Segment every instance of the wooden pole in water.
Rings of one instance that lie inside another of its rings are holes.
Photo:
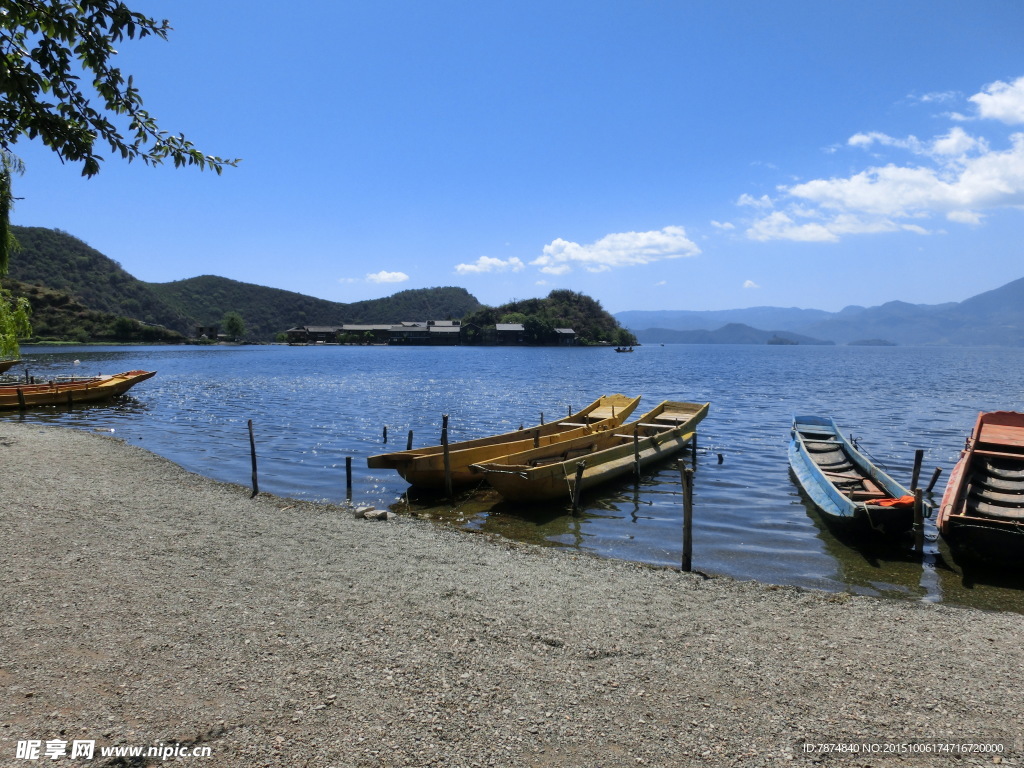
[[[443,413],[442,420],[442,441],[443,455],[444,477],[445,490],[448,498],[452,497],[452,488],[450,456],[448,437],[448,424],[449,416]]]
[[[542,412],[540,412],[540,424],[543,425],[544,425],[544,413]]]
[[[923,461],[924,453],[924,449],[919,449],[915,451],[915,456],[912,474],[911,485],[911,490],[918,488],[918,483]]]
[[[696,432],[694,432],[691,443],[692,453],[692,466],[695,471],[697,464],[697,436]]]
[[[383,428],[383,443],[386,444],[388,439],[387,432],[387,427],[386,424]]]
[[[23,411],[27,409],[24,393],[21,387],[17,387],[16,391],[19,404],[19,409]]]
[[[251,418],[248,422],[248,427],[251,451],[252,475],[252,483],[253,489],[251,498],[257,496],[259,492],[258,484],[257,461],[253,425]]]
[[[351,501],[352,495],[352,457],[347,455],[345,460],[346,482],[346,496],[347,500]]]
[[[413,430],[409,430],[407,438],[407,446],[406,450],[411,450],[413,445]]]
[[[641,475],[640,459],[639,440],[639,427],[635,425],[633,437],[634,459],[634,473],[636,482],[639,482]]]
[[[935,485],[943,471],[942,467],[937,467],[934,472],[926,489],[926,493],[931,493]]]
[[[574,483],[572,491],[572,515],[576,517],[579,513],[579,508],[582,492],[582,479],[586,464],[584,460],[577,463]]]
[[[923,493],[920,488],[914,488],[914,508],[913,513],[914,543],[915,551],[919,554],[923,554],[924,536],[924,514]]]
[[[692,569],[692,525],[693,505],[692,501],[693,489],[693,470],[680,462],[683,490],[683,547],[681,565],[681,570],[689,573]]]

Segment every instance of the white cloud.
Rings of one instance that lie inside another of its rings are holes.
[[[408,275],[402,272],[394,272],[383,271],[366,275],[366,280],[375,283],[397,283],[406,281],[410,279]]]
[[[846,145],[875,152],[903,150],[915,155],[915,161],[871,166],[845,177],[821,178],[778,188],[775,200],[742,194],[736,204],[753,208],[757,213],[745,231],[748,237],[757,241],[786,240],[813,242],[834,242],[847,235],[903,231],[925,234],[933,232],[923,225],[930,219],[941,216],[954,223],[977,225],[982,224],[987,210],[1024,206],[1024,133],[1009,134],[1006,148],[993,149],[987,139],[973,136],[956,124],[946,133],[924,141],[912,135],[898,139],[879,132],[863,132],[852,135]],[[976,106],[979,117],[1024,124],[1024,76],[1010,84],[999,82],[988,86],[970,99]]]
[[[751,280],[746,280],[743,284],[743,289],[759,289],[760,287],[755,281]]]
[[[771,209],[774,203],[766,194],[759,198],[755,198],[745,193],[740,195],[736,205],[751,207],[758,209]]]
[[[976,152],[988,152],[988,143],[983,139],[972,137],[957,125],[947,135],[936,138],[929,147],[931,156],[960,157]]]
[[[662,286],[667,284],[667,282],[666,280],[662,280],[655,283],[655,286]]]
[[[567,274],[576,265],[590,272],[603,272],[616,268],[649,264],[659,261],[697,255],[701,252],[698,246],[687,238],[683,227],[669,226],[657,231],[617,233],[610,234],[591,244],[584,245],[558,238],[544,247],[543,254],[529,264],[540,267],[541,272],[554,275]]]
[[[935,92],[923,94],[916,99],[923,103],[942,103],[954,100],[960,97],[959,93],[955,91],[948,91],[946,92]],[[912,96],[909,98],[916,98]]]
[[[516,272],[520,271],[526,267],[523,261],[516,257],[512,257],[506,260],[485,256],[480,256],[474,264],[458,264],[455,269],[458,274],[469,274],[512,271]]]
[[[997,81],[984,87],[981,92],[970,97],[969,101],[973,102],[977,107],[979,116],[983,118],[994,119],[1011,125],[1024,124],[1024,77],[1019,77],[1012,83]]]
[[[975,211],[965,210],[947,212],[946,218],[953,222],[977,225],[981,223],[984,217],[983,215]]]
[[[729,230],[735,230],[735,225],[729,222],[720,222],[713,219],[710,223],[715,228],[728,231]]]

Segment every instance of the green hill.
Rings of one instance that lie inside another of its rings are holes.
[[[208,275],[162,284],[148,284],[157,296],[168,305],[194,319],[199,326],[218,325],[228,311],[238,312],[245,322],[247,338],[270,340],[289,327],[307,325],[340,325],[344,323],[397,323],[405,320],[456,319],[479,307],[479,302],[464,289],[450,287],[406,290],[385,298],[345,304],[323,300],[297,293]]]
[[[555,328],[570,328],[574,330],[579,343],[607,343],[619,345],[636,344],[636,336],[620,326],[617,320],[600,306],[600,302],[586,295],[568,290],[554,290],[545,298],[514,301],[495,308],[485,307],[463,318],[463,326],[476,325],[483,329],[499,323],[523,323],[528,341],[537,344],[549,344],[556,342]]]
[[[194,322],[187,314],[176,310],[162,301],[150,285],[131,276],[118,263],[74,237],[58,229],[11,227],[21,248],[11,258],[9,278],[20,283],[43,287],[70,296],[73,303],[91,311],[130,318],[154,325],[161,325],[185,335],[192,334]],[[38,297],[29,296],[34,308]]]
[[[397,323],[405,320],[458,319],[482,306],[467,290],[453,287],[407,290],[385,298],[352,303],[331,302],[288,291],[207,275],[169,283],[147,283],[130,276],[118,263],[64,231],[41,228],[12,227],[22,248],[12,257],[9,279],[15,293],[28,296],[34,308],[33,322],[37,336],[73,340],[114,338],[112,329],[120,318],[122,332],[135,327],[135,338],[149,337],[145,326],[162,326],[186,337],[194,336],[197,327],[219,325],[227,312],[237,312],[245,322],[247,339],[266,342],[293,325],[338,325],[344,323]],[[124,319],[142,322],[133,326]]]

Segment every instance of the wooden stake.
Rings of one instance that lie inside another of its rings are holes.
[[[448,498],[452,498],[452,485],[449,444],[448,439],[448,424],[449,416],[443,413],[442,420],[442,439],[443,455],[444,477],[445,490]]]
[[[934,472],[926,489],[926,493],[931,493],[935,485],[943,471],[942,467],[937,467]]]
[[[641,474],[639,440],[639,428],[637,425],[634,429],[633,439],[634,455],[634,473],[636,482],[640,481]]]
[[[924,536],[924,527],[923,523],[924,515],[924,506],[922,497],[923,493],[920,488],[914,488],[914,495],[915,498],[914,503],[913,517],[914,543],[915,551],[919,554],[923,554]]]
[[[920,449],[915,451],[915,456],[912,475],[911,484],[910,486],[912,490],[918,488],[918,483],[924,456],[924,450]]]
[[[695,471],[697,464],[697,435],[695,431],[691,440],[692,456],[692,466]]]
[[[347,455],[345,460],[346,482],[346,496],[347,500],[351,501],[352,495],[352,457]]]
[[[387,432],[387,427],[386,424],[383,428],[383,443],[386,444],[388,439]]]
[[[19,404],[19,409],[23,411],[27,409],[24,393],[21,387],[17,387],[16,391]]]
[[[682,571],[689,573],[692,569],[692,526],[693,504],[692,498],[693,494],[693,470],[680,462],[683,490],[683,547],[681,565]]]
[[[573,516],[578,516],[581,497],[582,495],[582,479],[586,465],[585,461],[579,461],[576,466],[576,472],[572,495],[572,512]]]
[[[413,430],[409,430],[407,438],[407,446],[406,450],[411,450],[413,445]]]
[[[253,422],[250,418],[248,421],[248,427],[251,451],[252,475],[252,483],[253,489],[251,498],[255,497],[259,494],[257,464],[257,459],[254,436]]]

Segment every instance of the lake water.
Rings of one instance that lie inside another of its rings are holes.
[[[646,474],[638,485],[628,479],[587,495],[581,517],[571,517],[567,504],[515,508],[486,490],[461,495],[453,504],[406,496],[407,486],[392,470],[367,470],[366,456],[404,448],[409,429],[417,446],[439,443],[441,416],[449,413],[451,441],[488,435],[555,418],[610,392],[644,396],[637,414],[665,399],[711,402],[710,414],[700,426],[694,499],[693,568],[702,572],[810,588],[1024,611],[1024,580],[1021,576],[964,571],[929,524],[923,564],[904,546],[881,548],[873,542],[840,540],[803,499],[789,476],[786,450],[793,413],[829,414],[897,479],[909,485],[915,448],[926,449],[923,477],[927,480],[936,466],[945,470],[933,494],[936,503],[979,410],[1024,410],[1024,349],[691,345],[641,346],[631,355],[616,354],[609,348],[213,347],[119,347],[23,348],[23,357],[34,376],[111,373],[140,368],[159,372],[115,404],[3,414],[0,418],[106,431],[214,479],[247,485],[251,478],[248,420],[254,420],[261,491],[314,501],[337,502],[345,499],[345,457],[353,457],[353,503],[385,506],[441,519],[442,523],[612,557],[676,567],[680,563],[682,500],[678,468],[672,463]]]

